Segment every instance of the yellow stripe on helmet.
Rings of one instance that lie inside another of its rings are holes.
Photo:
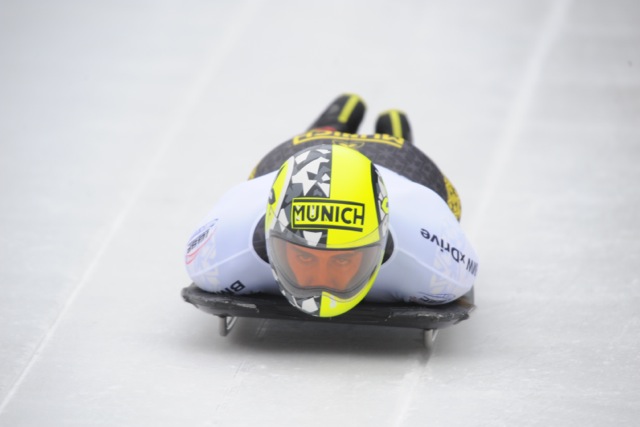
[[[352,149],[334,144],[332,154],[332,168],[330,200],[346,200],[362,205],[363,218],[359,222],[362,226],[360,231],[344,229],[329,229],[327,237],[327,248],[337,248],[357,242],[357,246],[365,246],[379,241],[377,202],[372,183],[372,170],[370,161],[353,161],[354,157],[364,157],[364,155]],[[357,181],[352,177],[358,177]]]
[[[321,317],[334,317],[345,313],[353,308],[362,301],[369,292],[374,283],[379,271],[379,266],[378,266],[365,286],[355,295],[347,299],[343,299],[327,292],[323,292],[320,300],[319,315]]]

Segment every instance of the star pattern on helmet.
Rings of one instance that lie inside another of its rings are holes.
[[[302,195],[311,195],[312,190],[315,188],[319,189],[323,196],[328,197],[330,192],[330,175],[328,174],[330,161],[329,157],[330,153],[328,150],[320,149],[305,151],[295,158],[296,164],[304,164],[291,178],[291,183],[302,185]]]

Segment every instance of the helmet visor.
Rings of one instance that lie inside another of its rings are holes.
[[[378,244],[358,248],[341,250],[322,248],[313,248],[292,243],[272,235],[272,243],[270,255],[272,263],[277,271],[281,284],[298,297],[304,297],[322,290],[347,298],[357,293],[369,280],[377,268],[381,259],[383,248]]]

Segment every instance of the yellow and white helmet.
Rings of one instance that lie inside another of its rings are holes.
[[[388,201],[385,186],[373,163],[358,151],[339,145],[319,145],[304,150],[290,157],[281,167],[273,184],[267,208],[265,226],[268,256],[274,276],[283,294],[293,306],[313,316],[331,317],[343,314],[357,305],[371,289],[383,259],[388,233]]]

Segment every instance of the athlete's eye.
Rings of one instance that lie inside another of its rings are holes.
[[[333,262],[337,265],[342,267],[347,266],[352,262],[352,258],[354,258],[350,255],[340,255],[342,256],[337,256],[333,258]]]
[[[304,252],[298,252],[296,255],[296,259],[301,263],[305,264],[309,264],[313,262],[315,258],[315,257],[311,255]]]

